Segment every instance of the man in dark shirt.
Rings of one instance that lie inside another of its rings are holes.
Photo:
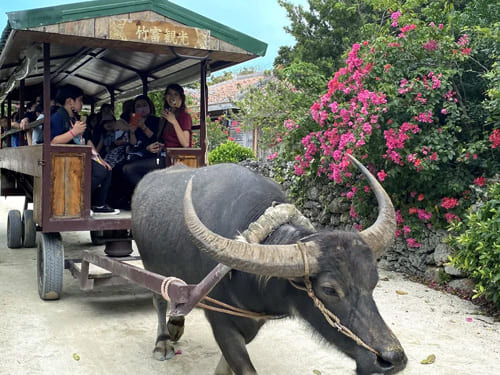
[[[93,213],[100,214],[116,214],[120,212],[110,207],[106,202],[111,181],[111,166],[100,157],[91,141],[87,130],[86,123],[78,120],[78,112],[82,109],[83,103],[83,91],[78,87],[71,85],[65,85],[60,88],[56,96],[56,100],[61,106],[51,117],[51,144],[79,144],[83,145],[87,144],[92,147],[92,176],[91,187],[92,209]]]

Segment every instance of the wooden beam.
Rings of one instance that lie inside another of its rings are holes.
[[[33,146],[9,147],[5,147],[0,150],[0,168],[8,169],[17,172],[37,177],[42,177],[42,170],[41,165],[43,164],[42,159],[42,145],[31,145]]]

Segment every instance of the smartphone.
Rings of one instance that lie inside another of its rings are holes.
[[[139,121],[140,115],[136,114],[137,113],[132,113],[131,115],[130,122],[131,126],[135,128],[137,128],[139,125]]]

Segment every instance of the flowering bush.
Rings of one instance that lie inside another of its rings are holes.
[[[207,149],[209,152],[213,150],[220,145],[228,141],[229,137],[229,129],[226,124],[224,116],[220,116],[214,120],[209,117],[206,118],[206,122],[207,140],[208,142]],[[200,124],[200,115],[199,111],[195,111],[188,107],[188,111],[192,118],[192,124]],[[200,147],[199,132],[194,131],[192,134],[192,143],[193,147]],[[197,108],[194,105],[193,108]]]
[[[275,147],[280,150],[283,145],[282,141],[286,140],[286,153],[279,153],[280,160],[288,158],[286,154],[298,152],[297,144],[300,146],[300,140],[314,128],[314,124],[309,114],[309,107],[325,85],[327,80],[314,65],[302,62],[295,62],[287,67],[279,66],[275,68],[272,75],[255,86],[247,89],[244,95],[236,104],[240,111],[233,114],[233,118],[238,120],[244,130],[258,130],[258,147],[265,150]],[[270,156],[271,160],[279,156],[276,150]]]
[[[244,160],[256,158],[253,152],[250,148],[248,148],[240,145],[233,141],[228,141],[220,145],[215,148],[215,149],[208,153],[209,164],[228,163],[237,163]]]
[[[383,182],[397,208],[398,236],[404,236],[409,247],[419,247],[419,232],[423,227],[444,226],[450,221],[460,220],[470,196],[467,186],[497,170],[499,165],[498,151],[498,133],[487,128],[467,112],[467,94],[460,83],[464,73],[464,67],[474,52],[467,33],[455,38],[451,30],[441,24],[426,24],[414,19],[410,24],[400,12],[394,12],[389,20],[392,30],[390,35],[354,45],[347,56],[346,66],[338,70],[328,84],[328,91],[309,108],[317,128],[302,138],[303,151],[295,156],[295,174],[304,178],[325,178],[337,184],[343,184],[347,189],[343,194],[352,201],[351,217],[372,219],[373,207],[367,184],[353,176],[346,153],[355,154]],[[294,124],[290,123],[289,129],[293,134]]]
[[[229,135],[229,130],[225,123],[225,120],[223,116],[219,116],[217,119],[213,120],[207,117],[207,129],[208,147],[208,151],[211,151],[222,144],[228,141]]]
[[[484,294],[500,308],[500,243],[498,235],[500,231],[500,183],[494,183],[488,189],[485,201],[477,211],[468,213],[465,217],[463,222],[455,222],[450,229],[457,236],[450,236],[449,243],[456,251],[451,262],[459,268],[467,272],[476,282],[476,298]]]

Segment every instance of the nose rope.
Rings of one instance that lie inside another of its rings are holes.
[[[298,244],[303,260],[305,273],[304,274],[304,279],[305,289],[297,285],[290,279],[291,284],[298,289],[306,291],[308,295],[313,301],[315,305],[320,311],[331,326],[338,329],[341,333],[355,341],[358,345],[363,347],[378,356],[380,356],[379,352],[374,349],[365,343],[348,328],[342,325],[339,318],[325,307],[323,303],[314,293],[309,276],[309,266],[307,258],[305,246],[303,242],[299,241]]]
[[[348,328],[342,325],[339,318],[333,313],[325,307],[323,303],[314,293],[309,276],[309,266],[304,242],[298,241],[298,247],[301,253],[304,264],[304,280],[305,288],[298,285],[291,280],[288,281],[296,288],[307,292],[308,296],[312,299],[315,305],[320,311],[330,325],[346,336],[350,338],[359,345],[378,356],[380,356],[379,352],[368,345],[363,341]],[[263,319],[282,318],[265,314],[258,313],[234,307],[205,296],[204,300],[221,306],[224,308],[219,308],[200,302],[196,305],[205,309],[253,319]],[[168,277],[163,280],[160,290],[162,296],[166,301],[170,301],[168,290],[169,285],[173,282],[178,282],[184,285],[188,285],[183,280],[175,277]]]

